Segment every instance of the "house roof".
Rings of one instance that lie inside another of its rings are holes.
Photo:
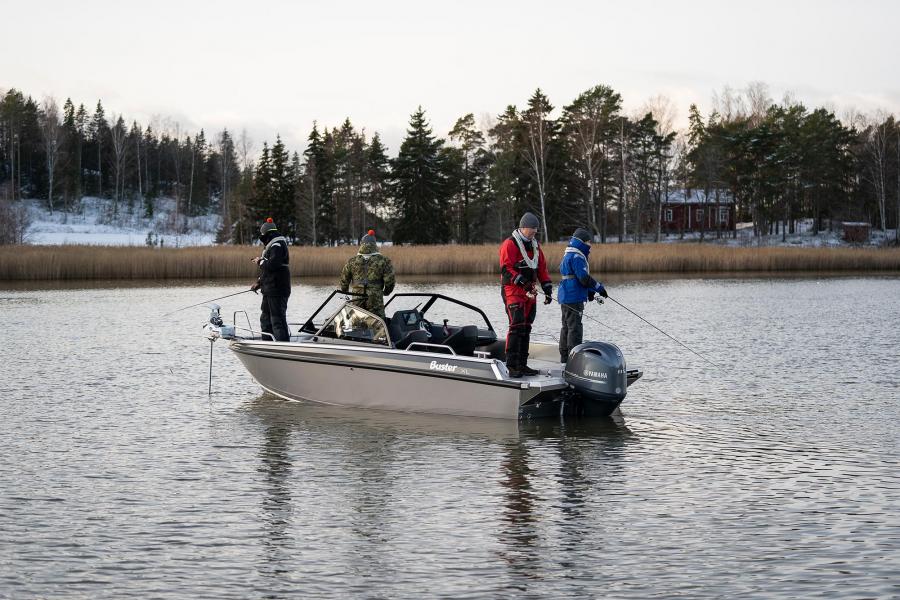
[[[669,190],[667,201],[663,196],[663,202],[666,204],[716,204],[716,190],[710,190],[708,197],[703,190],[698,190],[694,189],[688,190],[681,188]],[[719,204],[734,204],[734,199],[730,192],[721,188],[718,192]]]

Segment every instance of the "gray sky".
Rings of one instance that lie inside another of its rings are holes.
[[[541,87],[559,109],[583,90],[603,82],[621,93],[630,112],[653,96],[664,93],[677,103],[679,124],[684,122],[691,101],[708,111],[713,92],[728,84],[737,89],[757,79],[768,83],[776,100],[787,90],[808,105],[845,109],[900,111],[899,35],[900,3],[893,0],[665,1],[554,1],[428,0],[234,1],[159,0],[147,3],[105,0],[31,2],[0,0],[0,88],[16,87],[40,100],[45,94],[93,107],[99,97],[107,110],[146,124],[153,115],[168,116],[190,131],[246,128],[258,146],[279,132],[292,149],[300,149],[314,120],[331,127],[349,116],[356,126],[380,132],[394,155],[411,114],[419,104],[426,109],[436,133],[443,137],[462,114],[496,115],[509,104],[523,105],[536,87]]]

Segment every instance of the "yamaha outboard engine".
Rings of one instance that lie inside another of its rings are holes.
[[[627,394],[627,377],[626,362],[620,349],[613,344],[604,342],[586,342],[577,346],[570,351],[563,375],[565,380],[578,394],[581,400],[578,412],[584,414],[609,415],[621,402]]]

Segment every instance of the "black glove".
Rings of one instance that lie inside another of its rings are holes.
[[[256,281],[249,289],[255,293],[261,288],[261,285],[259,281]]]
[[[552,301],[552,285],[549,281],[542,284],[542,290],[545,295],[544,304],[550,304]]]
[[[522,287],[526,287],[528,283],[526,279],[522,274],[518,274],[513,280],[512,283],[515,285]]]
[[[595,298],[596,293],[593,291],[589,291],[588,294],[588,300],[589,302],[593,302]]]
[[[597,283],[597,293],[599,293],[601,297],[606,298],[608,297],[608,294],[604,287],[601,283]]]

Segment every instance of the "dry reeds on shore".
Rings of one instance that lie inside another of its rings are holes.
[[[157,279],[255,278],[256,268],[250,259],[259,254],[260,247],[231,246],[172,248],[71,246],[1,246],[0,251],[0,280]],[[789,271],[900,271],[900,249],[824,248],[737,248],[697,244],[609,244],[594,246],[591,256],[592,273],[784,272]],[[398,246],[382,248],[382,252],[392,259],[398,275],[458,275],[498,273],[498,249],[496,245],[444,245],[440,246]],[[295,247],[291,249],[291,271],[294,276],[337,277],[347,258],[356,252],[355,246],[336,247]],[[544,247],[550,271],[556,270],[565,248],[565,244],[551,244]]]

